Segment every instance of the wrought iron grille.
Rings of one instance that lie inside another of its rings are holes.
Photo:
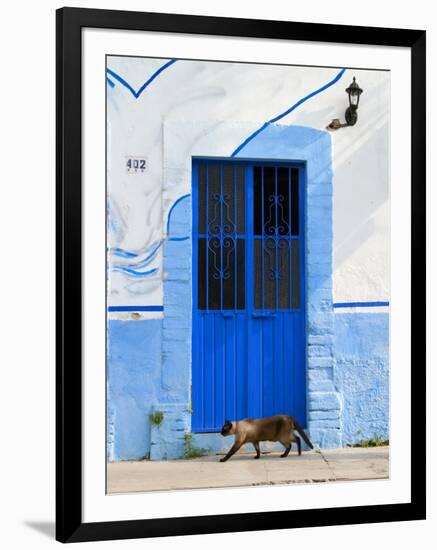
[[[198,310],[244,310],[248,305],[256,310],[287,310],[300,308],[300,266],[299,173],[297,168],[282,166],[265,166],[212,162],[198,163],[197,190],[197,234]],[[251,303],[245,304],[249,298]]]
[[[255,274],[254,293],[255,309],[268,310],[276,310],[293,308],[298,309],[300,304],[299,285],[299,261],[300,256],[299,245],[299,198],[298,169],[286,167],[261,167],[255,166],[253,170],[254,184],[254,268]]]
[[[203,164],[199,166],[198,177],[198,305],[199,309],[228,310],[245,308],[245,252],[246,246],[245,223],[245,176],[244,167],[221,164]]]

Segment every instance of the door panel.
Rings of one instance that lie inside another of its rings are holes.
[[[294,414],[305,426],[305,323],[303,303],[303,279],[302,185],[301,168],[282,164],[200,160],[193,163],[193,301],[192,430],[200,432],[219,431],[225,419],[237,420],[248,416],[258,417],[281,413]]]

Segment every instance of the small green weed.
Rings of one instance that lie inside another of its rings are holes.
[[[159,427],[162,423],[164,419],[164,414],[161,410],[157,410],[150,414],[149,416],[149,420],[151,424],[157,427]]]
[[[385,446],[389,445],[389,440],[376,436],[373,437],[369,439],[362,440],[352,445],[349,446],[353,447],[360,447],[364,448],[373,447]]]
[[[203,448],[197,447],[193,445],[193,435],[190,433],[186,433],[184,436],[184,453],[182,458],[187,459],[191,459],[200,457],[210,453],[210,448]]]

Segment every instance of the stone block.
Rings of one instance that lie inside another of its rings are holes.
[[[319,367],[317,368],[309,368],[307,372],[307,376],[309,383],[309,391],[311,391],[312,385],[315,382],[325,380],[333,380],[333,368],[325,367]]]
[[[180,334],[180,339],[176,340],[172,338],[165,337],[162,342],[162,353],[165,355],[169,355],[175,352],[185,352],[191,350],[191,333],[187,331],[183,331],[185,335]]]
[[[340,422],[340,418],[336,418],[332,419],[323,419],[311,420],[310,427],[311,431],[316,430],[340,430],[341,426]]]
[[[191,316],[183,315],[179,315],[177,316],[173,315],[169,315],[165,314],[163,321],[163,331],[169,331],[167,333],[170,337],[171,330],[178,329],[189,329],[191,332]]]
[[[315,448],[338,448],[342,446],[342,440],[341,433],[340,429],[332,429],[322,428],[324,429],[316,428],[312,429],[312,422],[309,422],[309,433],[310,439],[313,444]]]
[[[329,367],[331,368],[335,366],[335,357],[326,356],[324,357],[308,357],[307,362],[308,369],[316,369]]]
[[[332,380],[313,380],[311,383],[311,392],[335,392],[335,388],[334,384]]]
[[[308,420],[310,421],[327,420],[336,420],[340,422],[341,416],[341,412],[338,408],[337,410],[321,411],[309,411],[308,416]]]
[[[164,283],[164,305],[167,310],[167,305],[176,305],[184,309],[187,313],[191,313],[191,286],[188,281],[183,281],[166,280]]]
[[[333,343],[333,339],[332,335],[327,334],[323,335],[319,335],[309,334],[307,338],[307,344],[310,345],[329,345],[331,348]]]
[[[308,327],[309,333],[313,335],[319,335],[332,334],[334,326],[334,313],[330,312],[317,313],[309,312]]]
[[[177,269],[171,269],[169,270],[165,268],[164,275],[164,281],[178,281],[190,283],[191,279],[191,269],[183,269],[182,267]]]
[[[337,410],[341,409],[341,403],[339,394],[334,392],[310,392],[308,400],[308,407],[310,411],[318,411]]]
[[[164,261],[175,259],[181,261],[189,261],[191,254],[191,242],[189,239],[183,240],[173,240],[167,239],[164,243]]]
[[[308,357],[331,357],[332,353],[332,343],[328,343],[324,344],[309,344],[307,349],[308,351]]]

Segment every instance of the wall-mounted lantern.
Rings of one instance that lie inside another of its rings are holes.
[[[342,124],[339,119],[333,119],[327,127],[328,130],[336,130],[343,127],[351,126],[355,125],[358,119],[357,113],[360,97],[363,91],[357,83],[355,77],[353,77],[353,81],[345,91],[348,95],[349,102],[349,106],[345,112],[345,116],[346,122]]]

